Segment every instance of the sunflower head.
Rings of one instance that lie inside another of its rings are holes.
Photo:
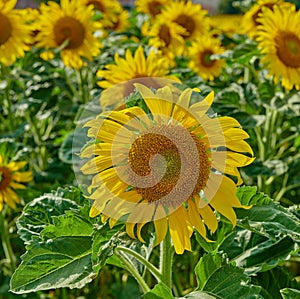
[[[7,65],[14,63],[17,58],[24,56],[25,52],[30,49],[29,45],[31,42],[31,31],[32,29],[27,22],[27,19],[22,17],[22,13],[18,10],[14,9],[16,2],[11,0],[0,3],[0,63]]]
[[[28,182],[32,180],[32,171],[21,171],[22,167],[23,169],[28,162],[22,161],[8,161],[8,157],[0,153],[0,212],[3,208],[3,205],[6,204],[13,209],[16,209],[16,203],[20,203],[20,198],[14,190],[19,189],[23,189],[26,187],[22,183]]]
[[[256,37],[257,33],[257,26],[260,25],[260,19],[259,19],[263,10],[263,9],[268,8],[272,10],[275,4],[276,5],[280,5],[284,8],[287,8],[293,4],[286,2],[284,1],[286,0],[260,0],[250,8],[244,15],[242,21],[242,32],[248,34],[250,38]]]
[[[95,141],[83,149],[81,156],[86,159],[81,169],[84,174],[92,176],[88,189],[90,193],[89,198],[94,201],[89,215],[94,216],[101,215],[113,226],[119,218],[126,222],[126,230],[130,237],[144,241],[140,234],[146,223],[153,222],[156,233],[156,245],[162,241],[169,229],[177,254],[186,250],[191,250],[190,240],[194,228],[206,239],[207,228],[214,232],[218,225],[216,212],[225,215],[235,226],[236,218],[233,207],[244,208],[236,196],[236,184],[241,184],[242,180],[237,168],[250,164],[253,160],[251,147],[243,140],[249,137],[236,120],[229,117],[211,117],[209,110],[213,100],[213,92],[204,98],[190,88],[180,89],[171,84],[155,90],[147,88],[144,84],[135,84],[136,92],[127,101],[125,106],[118,110],[103,112],[85,124],[88,128],[88,136]]]
[[[46,53],[53,49],[60,50],[61,57],[65,65],[78,69],[84,65],[82,58],[83,57],[89,60],[99,53],[100,43],[93,34],[98,27],[92,19],[93,15],[93,9],[91,5],[87,7],[81,2],[72,2],[68,0],[63,0],[60,5],[50,0],[47,5],[42,3],[40,7],[40,16],[35,23],[35,27],[38,33],[35,38],[36,44],[39,47],[46,49]],[[52,56],[47,55],[43,55],[43,58]]]
[[[192,3],[192,1],[183,2],[182,0],[177,2],[172,2],[164,7],[164,8],[160,17],[170,22],[174,22],[183,28],[185,31],[185,33],[181,35],[187,40],[192,40],[201,35],[207,32],[209,28],[209,21],[207,17],[207,11],[202,9],[201,5]]]
[[[138,12],[148,14],[153,21],[158,15],[160,15],[164,6],[170,2],[170,0],[136,0],[135,3],[136,8]]]
[[[300,88],[300,35],[299,29],[300,23],[300,12],[296,10],[295,6],[290,5],[286,7],[274,5],[272,9],[264,8],[260,17],[257,36],[258,46],[264,55],[262,60],[269,72],[269,75],[272,76],[275,83],[281,82],[282,86],[287,90],[290,90],[295,87],[298,91]]]
[[[147,82],[147,86],[156,88],[157,86],[161,86],[156,79],[163,80],[163,79],[181,81],[173,76],[169,75],[169,66],[170,64],[169,59],[153,49],[146,56],[144,47],[139,46],[133,56],[131,51],[127,48],[124,59],[120,57],[119,54],[115,54],[114,61],[115,59],[115,64],[109,64],[105,66],[106,69],[97,71],[97,76],[102,79],[97,84],[104,89],[112,88],[103,93],[100,98],[101,105],[105,107],[111,104],[120,103],[124,97],[127,97],[133,90],[133,83],[140,82]]]
[[[222,59],[212,58],[213,55],[222,53],[226,50],[221,46],[221,43],[219,39],[213,37],[208,35],[204,36],[194,41],[189,49],[189,59],[190,57],[189,67],[205,80],[213,81],[215,77],[219,76],[225,64],[225,63]]]

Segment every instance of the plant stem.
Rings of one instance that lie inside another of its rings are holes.
[[[172,285],[172,266],[174,250],[172,245],[171,243],[171,239],[170,232],[168,231],[165,237],[165,238],[160,245],[160,270],[162,274],[162,282],[171,289]]]
[[[134,265],[124,256],[121,252],[115,251],[115,255],[119,258],[126,268],[137,281],[142,289],[143,293],[146,293],[150,291],[150,289],[143,278],[142,277],[138,272]]]
[[[134,257],[146,267],[153,275],[157,280],[158,282],[162,280],[162,275],[158,269],[146,259],[143,256],[131,249],[123,246],[118,246],[117,245],[116,250],[122,251],[131,255]]]
[[[13,273],[16,268],[16,261],[15,256],[13,252],[9,236],[9,229],[8,222],[5,217],[6,217],[6,206],[0,213],[0,223],[1,239],[2,245],[4,252],[5,256],[7,260],[10,265],[10,269],[12,273]]]

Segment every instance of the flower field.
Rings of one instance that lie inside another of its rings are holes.
[[[212,14],[195,1],[136,0],[133,7],[122,6],[117,0],[40,1],[37,8],[16,8],[17,0],[0,0],[0,299],[26,298],[31,299],[169,299],[180,298],[231,299],[270,298],[300,299],[300,174],[300,5],[297,1],[271,0],[249,0],[232,2],[237,14]]]

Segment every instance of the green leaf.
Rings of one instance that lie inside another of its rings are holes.
[[[259,293],[260,293],[261,288],[250,283],[250,277],[243,273],[244,270],[227,263],[226,259],[222,256],[215,254],[205,254],[200,260],[195,269],[196,277],[197,275],[198,286],[196,291],[203,291],[210,295],[214,296],[217,298],[229,298],[227,299],[236,298],[263,298]]]
[[[279,266],[269,271],[258,273],[253,277],[253,281],[258,285],[262,286],[262,294],[265,299],[282,299],[281,293],[283,288],[297,288],[298,286],[296,280],[293,280],[290,273],[283,267]]]
[[[284,299],[296,299],[300,298],[300,290],[289,288],[284,288],[286,289],[282,289],[280,292],[283,298]]]
[[[174,298],[171,291],[164,283],[160,282],[149,292],[145,294],[143,298],[148,299],[174,299]]]
[[[48,239],[65,236],[91,236],[93,229],[93,225],[91,221],[87,218],[85,218],[70,211],[67,211],[66,214],[57,217],[53,217],[53,224],[46,227],[41,233],[41,237]]]
[[[92,253],[92,257],[93,271],[97,272],[104,266],[108,258],[112,257],[116,246],[122,242],[119,238],[120,232],[124,227],[124,224],[117,224],[112,228],[110,228],[108,222],[104,223],[106,224],[100,225],[96,224],[94,228],[93,234]]]
[[[39,240],[41,231],[47,226],[53,223],[53,216],[58,216],[65,213],[66,210],[79,208],[78,207],[77,203],[68,198],[64,198],[60,195],[61,191],[49,193],[35,199],[26,205],[23,210],[22,214],[19,218],[17,222],[18,233],[23,241],[27,244],[31,243],[34,238]]]
[[[195,292],[193,292],[184,297],[184,298],[191,299],[217,299],[221,297],[217,297],[209,294],[205,292],[197,291]]]
[[[82,288],[86,283],[90,282],[95,274],[92,269],[91,256],[91,251],[92,241],[91,237],[85,236],[65,236],[31,245],[28,250],[22,257],[22,262],[13,275],[11,281],[11,291],[15,293],[20,294],[64,287],[75,288]]]
[[[242,267],[249,273],[253,274],[262,271],[266,271],[276,267],[279,263],[287,258],[291,253],[297,249],[297,245],[300,241],[300,221],[296,214],[290,209],[287,209],[276,203],[262,193],[256,193],[256,187],[244,187],[238,188],[237,195],[243,205],[255,205],[250,209],[236,209],[236,214],[238,219],[237,228],[226,236],[223,240],[219,241],[220,246],[217,249],[226,252],[229,259],[236,262],[237,266]]]

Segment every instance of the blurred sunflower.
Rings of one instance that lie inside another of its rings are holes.
[[[92,6],[94,11],[98,11],[102,14],[102,18],[98,21],[104,26],[102,27],[106,29],[110,29],[115,26],[120,28],[121,24],[122,23],[118,24],[116,23],[123,21],[122,25],[124,22],[125,24],[124,19],[126,14],[120,3],[116,0],[82,0],[85,6]],[[122,18],[120,19],[120,15],[122,15]]]
[[[245,154],[253,155],[252,148],[243,140],[249,137],[234,118],[228,117],[210,118],[206,113],[213,101],[213,91],[202,101],[190,105],[191,99],[194,95],[192,89],[188,88],[182,91],[174,87],[166,86],[154,92],[141,84],[135,84],[144,102],[143,108],[136,106],[117,111],[105,112],[87,123],[89,137],[94,138],[95,143],[86,147],[82,152],[82,157],[90,159],[80,168],[85,175],[94,175],[88,190],[92,194],[88,197],[94,201],[90,211],[91,218],[100,214],[105,222],[108,218],[111,228],[121,217],[126,223],[126,230],[129,236],[144,242],[141,232],[146,223],[153,222],[156,233],[156,246],[164,239],[169,229],[176,252],[180,254],[191,249],[190,239],[194,228],[206,239],[206,227],[213,232],[217,230],[218,223],[216,211],[230,220],[232,224],[236,225],[236,216],[233,208],[250,208],[241,205],[236,195],[236,183],[231,179],[235,176],[239,185],[242,181],[237,167],[249,165],[255,159]],[[225,174],[231,175],[230,179]]]
[[[25,52],[30,49],[29,45],[31,42],[31,27],[26,23],[26,19],[22,18],[19,11],[14,8],[17,2],[16,0],[10,0],[6,1],[1,1],[0,4],[0,63],[7,65],[14,63],[17,58],[24,56]]]
[[[285,2],[285,0],[258,0],[258,2],[251,7],[243,16],[241,24],[242,32],[247,34],[252,38],[256,36],[257,32],[257,27],[260,23],[259,21],[259,17],[261,13],[263,8],[266,7],[272,10],[273,6],[276,5],[283,5],[284,7],[288,7],[292,5],[291,3]]]
[[[144,23],[142,28],[142,32],[144,36],[148,36],[150,37],[149,41],[149,45],[161,50],[164,55],[172,60],[173,60],[174,56],[179,55],[184,52],[185,46],[185,42],[182,36],[185,32],[185,29],[180,26],[176,23],[167,21],[162,19],[158,17],[156,21],[152,25],[148,22]]]
[[[191,0],[186,2],[182,1],[172,2],[164,7],[161,15],[162,19],[164,19],[170,22],[174,22],[176,23],[185,29],[185,33],[181,36],[188,40],[192,40],[199,36],[206,33],[209,29],[209,21],[207,17],[207,11],[202,9],[201,4],[193,4]]]
[[[212,58],[212,55],[224,53],[225,49],[221,45],[220,39],[212,37],[208,35],[204,35],[194,41],[189,49],[189,59],[190,57],[189,67],[201,77],[205,80],[213,81],[215,77],[219,76],[225,64],[224,60],[216,58]]]
[[[42,57],[46,59],[52,58],[51,50],[61,49],[60,55],[65,65],[79,70],[84,64],[81,58],[83,57],[90,60],[100,52],[99,49],[101,45],[97,38],[93,36],[93,32],[97,29],[96,23],[92,21],[93,13],[92,5],[87,7],[80,2],[65,0],[61,0],[60,5],[54,2],[50,1],[46,4],[42,3],[40,6],[40,16],[36,22],[36,29],[38,32],[35,38],[37,46],[49,50]]]
[[[267,8],[263,10],[262,16],[258,19],[260,23],[257,40],[259,44],[258,45],[264,55],[261,60],[265,65],[269,72],[269,75],[272,76],[275,83],[281,82],[282,86],[288,91],[295,87],[298,91],[300,88],[300,11],[296,11],[295,6],[284,7],[280,6],[273,6],[272,10]]]
[[[213,15],[209,16],[209,22],[212,29],[212,34],[217,35],[224,34],[230,37],[234,34],[242,34],[243,32],[241,28],[241,24],[243,16],[244,15],[238,14],[219,14],[217,15]]]
[[[111,18],[111,23],[104,28],[107,30],[111,30],[117,32],[124,32],[130,25],[128,19],[129,19],[129,15],[128,11],[124,9],[121,6],[121,8],[116,10],[113,18]]]
[[[19,162],[12,161],[8,163],[5,162],[4,158],[0,153],[0,212],[3,208],[3,204],[5,203],[13,209],[16,209],[16,203],[20,203],[20,199],[18,195],[12,189],[23,189],[26,187],[22,183],[28,182],[32,180],[32,172],[28,171],[19,171],[28,163],[24,161],[17,161]]]
[[[151,19],[154,19],[157,15],[161,14],[163,7],[167,4],[171,2],[170,0],[136,0],[135,2],[136,10],[141,13],[144,13],[150,15]]]
[[[139,78],[152,77],[163,77],[176,80],[179,80],[175,77],[168,75],[169,71],[169,63],[168,59],[157,53],[154,50],[150,51],[149,55],[145,58],[144,49],[142,46],[139,46],[134,55],[134,57],[129,49],[127,49],[125,54],[125,58],[120,58],[117,52],[114,58],[116,64],[109,64],[105,66],[105,70],[97,70],[97,76],[104,78],[96,84],[105,89],[115,85],[119,83],[133,79]]]

